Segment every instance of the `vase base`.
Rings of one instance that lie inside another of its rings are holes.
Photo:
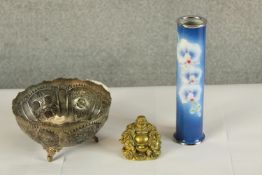
[[[203,142],[205,138],[205,134],[203,133],[202,137],[199,139],[192,142],[189,142],[185,140],[177,138],[175,133],[173,136],[174,140],[174,141],[182,145],[197,145]]]

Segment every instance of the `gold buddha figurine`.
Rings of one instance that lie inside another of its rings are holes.
[[[150,160],[155,159],[160,155],[160,151],[161,145],[160,136],[156,129],[156,127],[154,126],[146,120],[145,116],[138,116],[135,122],[128,125],[126,129],[122,134],[120,141],[124,146],[123,146],[122,150],[123,154],[127,159],[132,160]]]

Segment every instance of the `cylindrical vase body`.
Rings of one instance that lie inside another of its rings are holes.
[[[176,70],[176,93],[177,97],[176,102],[177,107],[176,120],[176,131],[174,136],[177,142],[189,145],[194,145],[199,143],[203,141],[205,137],[203,130],[203,112],[204,92],[205,70],[205,51],[206,25],[206,21],[203,17],[195,16],[185,16],[177,19],[177,34],[178,34]]]

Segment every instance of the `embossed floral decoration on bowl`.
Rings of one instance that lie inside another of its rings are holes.
[[[39,84],[28,87],[25,91],[19,93],[13,101],[13,111],[16,117],[16,120],[21,129],[34,140],[42,145],[45,150],[47,151],[48,155],[47,157],[48,161],[52,161],[54,154],[64,147],[76,145],[90,139],[94,139],[97,143],[98,141],[96,134],[106,121],[108,117],[109,110],[111,102],[111,96],[106,86],[101,83],[94,81],[74,79],[67,79],[62,78],[51,81],[45,81]]]

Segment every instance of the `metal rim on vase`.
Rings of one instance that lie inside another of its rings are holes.
[[[188,15],[190,16],[183,16],[177,19],[177,24],[182,26],[186,28],[199,28],[205,26],[206,26],[207,22],[207,21],[204,17],[198,16]]]

